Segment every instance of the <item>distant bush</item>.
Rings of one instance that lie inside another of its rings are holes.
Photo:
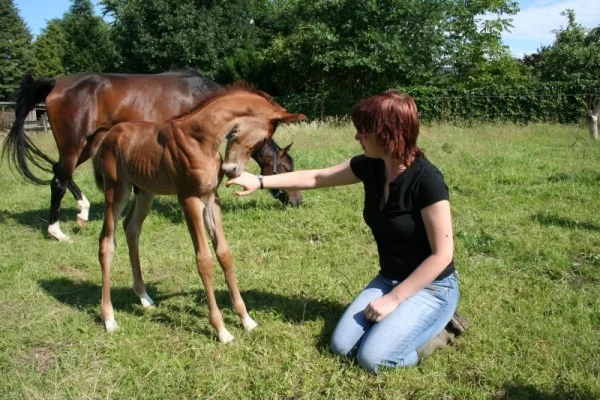
[[[540,122],[575,123],[581,121],[591,100],[600,98],[600,81],[575,81],[566,82],[533,82],[528,84],[510,85],[489,85],[485,87],[475,88],[416,86],[398,88],[414,97],[420,110],[421,118],[424,122],[452,122],[461,123],[484,122],[510,122],[517,123]],[[321,118],[348,115],[352,107],[360,98],[342,98],[317,94],[302,93],[284,96],[279,96],[276,100],[291,112],[301,112],[312,118]]]

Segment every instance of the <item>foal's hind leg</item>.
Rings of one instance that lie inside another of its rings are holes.
[[[221,210],[219,197],[215,195],[208,203],[204,211],[204,220],[207,230],[211,236],[212,242],[216,256],[220,264],[225,275],[233,307],[235,312],[240,318],[245,330],[249,331],[257,327],[257,323],[249,316],[244,302],[241,296],[234,273],[233,262],[230,250],[225,238],[222,225]]]
[[[99,240],[99,259],[102,270],[102,289],[101,314],[106,330],[110,332],[114,330],[118,327],[114,317],[114,313],[110,293],[110,273],[113,255],[115,250],[115,230],[119,218],[126,204],[130,189],[128,185],[119,184],[111,185],[105,182],[105,213],[103,226]]]
[[[203,222],[203,213],[204,205],[200,199],[194,196],[182,197],[180,195],[179,200],[185,215],[188,228],[194,245],[198,272],[202,280],[205,289],[209,310],[209,321],[216,331],[220,342],[225,343],[231,342],[234,338],[231,334],[225,327],[222,315],[217,305],[213,284],[213,261],[204,229]]]
[[[153,300],[148,296],[141,272],[139,253],[139,239],[141,232],[142,224],[150,211],[154,195],[148,192],[140,191],[135,196],[133,203],[123,223],[124,228],[126,235],[134,283],[133,288],[134,292],[140,297],[141,303],[144,308],[149,308],[154,306]]]

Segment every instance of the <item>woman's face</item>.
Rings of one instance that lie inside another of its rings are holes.
[[[365,155],[366,156],[372,158],[381,158],[383,155],[383,151],[381,147],[378,143],[374,135],[367,133],[357,131],[355,136],[355,140],[359,141]]]

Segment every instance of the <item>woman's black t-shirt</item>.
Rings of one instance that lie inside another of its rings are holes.
[[[365,191],[365,198],[363,214],[365,221],[373,233],[378,249],[380,265],[380,274],[389,279],[404,280],[432,253],[421,214],[422,209],[441,200],[449,200],[449,193],[442,174],[427,158],[417,158],[408,168],[389,184],[389,191],[387,203],[381,208],[386,178],[385,165],[382,159],[369,158],[363,155],[352,157],[350,164],[352,171],[363,183]],[[445,278],[454,271],[454,263],[453,260],[436,279]]]

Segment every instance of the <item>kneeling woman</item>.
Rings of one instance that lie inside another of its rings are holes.
[[[360,144],[364,153],[329,168],[301,171],[263,177],[245,173],[227,183],[243,186],[237,195],[247,195],[260,188],[276,188],[288,190],[301,190],[353,184],[362,181],[365,192],[363,215],[366,223],[371,229],[378,247],[380,272],[363,290],[345,311],[335,329],[331,341],[332,350],[339,355],[354,355],[361,366],[370,371],[377,371],[382,367],[401,367],[413,365],[436,348],[444,346],[453,335],[461,332],[460,318],[454,315],[459,297],[459,285],[453,261],[453,238],[448,189],[441,172],[426,158],[417,144],[419,121],[417,108],[412,98],[399,92],[392,91],[361,100],[352,110],[352,120],[357,132],[355,138]],[[444,328],[452,319],[459,331],[449,332]]]

